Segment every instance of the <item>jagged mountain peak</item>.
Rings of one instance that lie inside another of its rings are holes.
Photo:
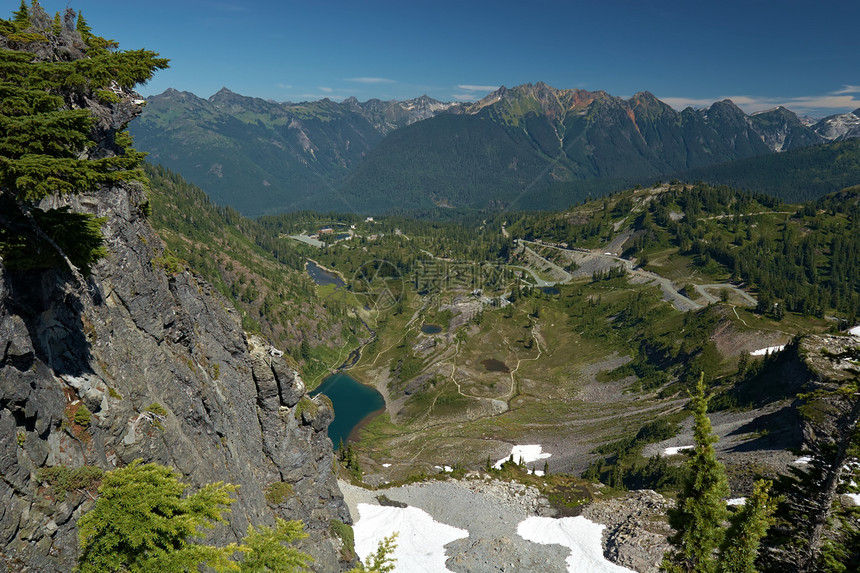
[[[776,107],[765,110],[758,111],[751,114],[751,116],[755,116],[769,114],[796,115],[792,112],[783,106],[776,106]]]
[[[646,91],[637,92],[631,97],[629,101],[634,102],[638,104],[661,104],[662,102],[655,96],[651,92],[646,90]]]
[[[730,99],[726,98],[715,102],[706,109],[709,114],[716,113],[728,113],[737,116],[745,116],[746,114]]]
[[[795,113],[780,105],[771,109],[757,112],[748,117],[754,130],[768,147],[774,151],[781,152],[791,148],[822,143],[824,140],[805,125]]]
[[[557,120],[561,118],[568,112],[575,109],[583,109],[597,100],[617,100],[602,90],[592,92],[581,89],[557,89],[543,82],[522,84],[511,88],[503,86],[467,108],[467,113],[475,114],[489,107],[496,106],[502,106],[499,111],[513,123],[518,123],[518,118],[526,113],[533,112],[546,115],[552,120]]]
[[[221,89],[214,94],[208,99],[211,101],[215,101],[227,97],[237,96],[240,95],[232,91],[226,87],[222,87]]]
[[[167,88],[165,91],[158,95],[150,97],[150,99],[178,100],[187,101],[191,101],[201,99],[195,94],[188,91],[182,91],[171,88]]]
[[[840,141],[860,137],[860,107],[852,112],[832,115],[824,118],[814,125],[812,128],[817,134],[827,140],[834,141]]]

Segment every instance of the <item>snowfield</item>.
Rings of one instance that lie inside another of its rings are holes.
[[[542,445],[523,445],[513,446],[511,454],[515,463],[519,463],[521,459],[526,464],[551,457],[552,454],[542,452]],[[510,459],[510,455],[497,461],[493,468],[501,469],[502,464]],[[542,476],[544,470],[535,470],[535,475]]]
[[[566,562],[569,573],[636,573],[631,570],[611,563],[603,557],[601,535],[605,525],[597,524],[581,516],[563,518],[531,517],[520,523],[517,528],[517,533],[526,540],[541,544],[558,544],[570,549],[571,553]]]
[[[785,347],[785,345],[780,345],[778,346],[773,346],[757,350],[750,352],[750,356],[764,356],[771,353],[778,352],[782,351]]]
[[[848,334],[855,336],[860,336],[860,325],[858,325],[848,330]]]
[[[685,446],[671,447],[665,448],[664,452],[664,456],[669,456],[681,454],[680,453],[685,450],[691,450],[695,447],[691,445],[689,446]]]
[[[355,549],[359,557],[365,562],[367,557],[376,551],[379,543],[385,537],[397,532],[396,547],[393,556],[396,560],[395,573],[440,573],[449,571],[445,565],[446,558],[444,545],[458,539],[468,537],[468,531],[437,522],[426,512],[414,507],[399,508],[361,503],[358,506],[359,518],[354,525]]]

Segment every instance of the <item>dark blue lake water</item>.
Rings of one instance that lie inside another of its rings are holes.
[[[345,282],[336,274],[325,270],[319,267],[315,262],[308,260],[306,263],[306,269],[308,274],[316,284],[323,286],[328,285],[334,285],[337,287],[341,287],[345,285]]]
[[[337,373],[326,378],[320,386],[310,393],[312,397],[320,393],[327,395],[331,399],[335,412],[335,418],[328,428],[328,434],[333,443],[336,450],[340,441],[347,442],[350,434],[356,426],[372,414],[384,409],[385,405],[384,398],[375,388],[362,384],[346,373]]]
[[[442,332],[442,327],[437,325],[429,324],[424,323],[421,327],[421,331],[426,334],[437,334]]]

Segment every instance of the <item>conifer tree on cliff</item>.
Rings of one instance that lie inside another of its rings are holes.
[[[7,268],[24,270],[65,265],[82,281],[79,269],[86,273],[89,266],[105,254],[100,231],[101,221],[92,215],[71,212],[64,208],[48,208],[40,205],[44,198],[93,191],[102,187],[144,178],[140,166],[143,154],[134,150],[124,126],[112,126],[109,120],[97,118],[90,109],[102,109],[103,115],[113,118],[113,106],[133,106],[134,86],[148,80],[156,70],[167,67],[167,60],[148,50],[119,51],[115,42],[93,35],[82,18],[78,23],[86,38],[75,27],[74,12],[67,8],[66,18],[50,18],[34,0],[29,8],[23,3],[10,20],[0,19],[0,257]]]

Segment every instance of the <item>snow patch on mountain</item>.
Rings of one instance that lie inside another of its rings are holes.
[[[517,534],[528,541],[540,544],[557,544],[569,548],[571,553],[566,562],[569,572],[586,571],[593,573],[632,573],[631,569],[616,565],[604,558],[601,538],[604,525],[595,523],[581,516],[557,519],[545,517],[531,517],[520,523],[517,528]]]
[[[842,141],[848,139],[860,137],[860,109],[853,112],[845,113],[826,117],[813,126],[813,130],[820,136],[831,141]]]

